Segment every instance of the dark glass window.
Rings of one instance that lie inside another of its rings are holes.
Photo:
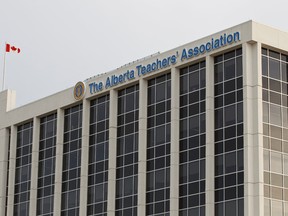
[[[37,205],[37,215],[53,215],[54,190],[55,184],[55,171],[56,149],[56,145],[57,123],[57,114],[55,113],[48,116],[41,118],[40,123],[40,135],[39,154],[38,177]]]
[[[81,156],[82,134],[82,104],[73,107],[65,110],[64,123],[64,133],[63,156],[63,163],[62,186],[62,202],[61,215],[68,215],[75,216],[79,215],[80,189],[81,162]]]
[[[266,76],[268,76],[268,58],[266,56],[262,56],[262,74]]]
[[[139,96],[139,85],[136,85],[119,91],[118,94],[118,104],[122,105],[124,109],[118,110],[118,120],[117,149],[116,179],[116,215],[126,215],[137,216],[137,201],[138,179],[138,136]],[[156,95],[156,100],[162,100],[162,96],[163,92],[159,93],[161,94]],[[156,108],[161,109],[161,106]]]
[[[243,139],[243,85],[242,76],[243,72],[242,59],[242,49],[240,48],[216,57],[214,60],[215,64],[214,68],[215,74],[215,113],[215,151],[215,215],[220,216],[228,216],[233,215],[238,216],[242,216],[242,214],[236,212],[238,207],[240,213],[244,211],[243,206],[238,205],[238,201],[243,200],[243,194],[237,192],[237,186],[243,185],[243,182],[237,182],[237,175],[243,175],[243,143],[241,142]],[[218,71],[223,71],[220,79]],[[220,88],[221,85],[225,88]],[[220,56],[224,56],[221,59]],[[233,207],[235,209],[229,209]],[[265,68],[265,63],[263,67]]]
[[[281,205],[285,205],[285,192],[282,196],[282,191],[284,192],[288,189],[287,178],[288,174],[287,169],[287,165],[288,159],[287,155],[288,151],[287,144],[287,133],[288,129],[287,106],[287,55],[269,49],[265,49],[265,52],[262,52],[262,83],[263,91],[262,89],[263,107],[263,124],[264,168],[264,190],[265,204],[268,206],[273,206],[274,199]],[[243,170],[243,158],[237,155],[237,158],[239,165],[237,169]],[[243,194],[243,188],[238,187],[238,193]],[[243,181],[243,176],[238,176],[238,181]],[[271,212],[265,212],[269,209],[265,209],[264,214],[268,214]]]
[[[109,134],[109,95],[106,95],[99,98],[95,99],[90,102],[90,130],[89,134],[90,138],[89,145],[88,180],[87,215],[100,216],[107,214],[107,197],[108,175],[108,166]]]
[[[271,78],[280,79],[280,61],[278,60],[273,59],[269,59],[269,75]]]
[[[147,174],[146,197],[146,215],[160,215],[169,214],[170,184],[170,120],[171,86],[171,74],[166,74],[148,81],[148,116],[147,147]],[[186,92],[188,87],[184,85],[181,91]],[[156,96],[156,100],[152,99],[154,94]]]
[[[205,109],[200,107],[205,106],[205,90],[206,78],[205,74],[206,70],[205,65],[205,61],[183,68],[180,71],[180,90],[181,88],[181,83],[186,81],[188,86],[187,91],[180,91],[180,98],[188,98],[187,102],[183,103],[180,99],[180,164],[179,183],[180,181],[179,190],[179,214],[185,216],[193,215],[200,216],[205,214],[205,141],[204,145],[200,145],[201,136],[205,136]],[[223,79],[223,71],[221,67],[219,67],[217,80],[222,81]],[[214,91],[223,92],[223,85],[218,85]],[[185,71],[189,68],[189,72]],[[199,189],[202,184],[201,190]]]
[[[28,216],[29,214],[30,193],[31,175],[31,170],[32,148],[33,126],[33,121],[25,124],[18,126],[17,131],[17,136],[16,159],[15,183],[14,194],[14,216]]]

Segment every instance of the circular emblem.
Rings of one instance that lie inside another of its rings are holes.
[[[80,82],[77,83],[74,88],[74,97],[76,100],[80,100],[83,99],[83,98],[85,94],[85,83],[84,83],[80,81]]]

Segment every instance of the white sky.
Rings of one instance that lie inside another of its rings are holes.
[[[288,31],[288,25],[287,0],[275,0],[271,1],[249,0],[233,1],[223,0],[213,1],[201,0],[197,1],[189,0],[91,0],[0,0],[0,89],[2,89],[3,56],[5,41],[22,49],[20,54],[7,54],[6,61],[6,88],[17,90],[17,107],[73,86],[77,82],[101,73],[107,72],[137,59],[150,55],[159,51],[163,52],[184,44],[252,19],[253,20],[277,28],[284,31]]]

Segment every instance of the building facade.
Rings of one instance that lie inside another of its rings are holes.
[[[128,64],[116,70],[87,79],[71,88],[21,107],[15,107],[16,91],[8,90],[0,92],[0,215],[7,216],[76,216],[80,215],[111,216],[245,216],[288,216],[288,33],[277,30],[254,22],[249,21],[163,53],[155,54]]]

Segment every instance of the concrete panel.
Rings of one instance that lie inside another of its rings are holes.
[[[108,199],[107,211],[107,215],[110,216],[114,216],[115,212],[116,185],[116,163],[117,135],[117,118],[118,96],[118,92],[114,90],[111,90],[110,93],[109,118],[109,148],[108,177],[108,194],[107,201]]]
[[[37,191],[38,177],[38,173],[39,153],[39,146],[40,126],[40,119],[36,117],[34,117],[33,122],[33,127],[32,154],[31,173],[31,183],[30,196],[29,211],[29,215],[34,216],[36,216],[37,204]]]
[[[179,153],[179,114],[179,109],[180,85],[179,87],[180,81],[180,74],[179,69],[175,68],[172,68],[171,73],[171,131],[174,133],[171,133],[171,152],[170,173],[171,171],[170,178],[170,215],[173,216],[177,216],[179,211]]]
[[[1,130],[0,131],[0,186],[1,184],[0,191],[0,215],[5,215],[6,197],[7,189],[6,185],[7,185],[8,163],[9,137],[9,130],[7,129],[3,129]]]
[[[64,110],[59,108],[57,110],[57,126],[56,145],[56,157],[55,168],[56,166],[55,175],[55,179],[54,198],[54,214],[52,215],[58,216],[62,215],[61,214],[61,204],[62,184],[62,174],[63,154],[63,144],[64,138],[63,140],[64,132]]]
[[[214,207],[215,203],[214,196],[214,178],[215,180],[214,171],[214,163],[215,159],[214,148],[214,124],[210,122],[214,122],[214,58],[208,55],[206,58],[206,172],[205,177],[206,175],[206,182],[205,180],[206,186],[206,204],[205,209],[206,215],[214,215]]]
[[[80,215],[87,215],[87,203],[88,183],[88,169],[89,149],[89,129],[90,121],[89,123],[90,117],[90,101],[86,100],[83,100],[83,108],[82,129],[82,138],[81,159],[81,171],[80,200]]]
[[[145,216],[146,214],[146,174],[147,152],[147,87],[148,85],[146,80],[142,79],[141,78],[139,85],[139,123],[138,121],[139,126],[138,149],[138,160],[139,158],[138,165],[138,198],[137,215],[141,216]]]
[[[261,45],[260,43],[249,44],[245,43],[243,46],[243,88],[244,100],[243,104],[244,112],[244,211],[246,216],[260,216],[264,214],[264,198],[260,195],[263,195],[263,144],[261,141],[262,135],[262,102],[258,97],[260,96],[261,86]]]

